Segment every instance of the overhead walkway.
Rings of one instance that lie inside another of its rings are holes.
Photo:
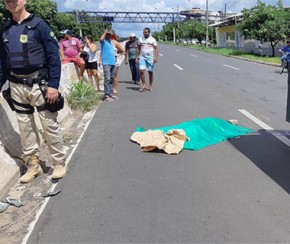
[[[170,23],[181,22],[186,18],[178,12],[137,12],[115,11],[83,11],[77,12],[66,12],[68,13],[77,15],[78,21],[80,23],[96,22],[97,23],[113,23],[111,22],[118,23]]]

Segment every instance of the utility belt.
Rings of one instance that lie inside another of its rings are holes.
[[[26,86],[32,87],[34,83],[35,84],[37,83],[42,79],[40,78],[19,78],[15,76],[8,75],[8,78],[7,78],[9,81],[14,83],[28,85]]]
[[[41,82],[41,80],[45,79],[47,78],[47,74],[46,71],[42,70],[38,71],[36,71],[32,73],[23,75],[19,75],[12,72],[7,76],[7,80],[14,83],[28,85],[26,86],[32,87],[34,83],[35,84]]]
[[[47,87],[48,89],[46,78],[47,80],[47,73],[46,73],[42,71],[36,71],[32,73],[24,75],[19,75],[12,72],[8,76],[7,80],[8,80],[13,83],[22,84],[32,87],[34,84],[38,84],[40,88],[42,94],[45,100],[44,104],[36,107],[38,112],[45,110],[47,110],[51,112],[56,112],[60,110],[64,107],[64,97],[59,92],[58,98],[55,102],[51,104],[47,102],[46,95]],[[23,104],[18,102],[11,97],[11,91],[10,86],[8,89],[2,92],[3,96],[9,105],[12,110],[18,113],[26,114],[30,114],[34,113],[34,107],[29,104]],[[18,107],[22,108],[20,109],[16,108]]]

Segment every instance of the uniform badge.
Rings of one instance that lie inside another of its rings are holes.
[[[20,35],[20,42],[23,43],[27,43],[28,41],[28,36],[26,35]]]

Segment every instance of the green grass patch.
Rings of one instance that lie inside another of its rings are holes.
[[[91,110],[99,103],[100,99],[99,95],[96,91],[93,85],[87,82],[76,82],[78,83],[74,83],[69,94],[68,93],[67,99],[68,103],[72,109],[79,110],[86,112]]]
[[[256,54],[248,53],[240,51],[236,49],[227,48],[209,47],[204,46],[200,45],[187,44],[179,43],[178,44],[171,42],[163,42],[167,44],[189,47],[190,48],[199,50],[214,54],[221,55],[239,57],[250,60],[254,61],[258,61],[268,63],[277,64],[281,65],[281,57],[273,57],[263,56]]]
[[[209,47],[194,45],[189,45],[190,48],[197,49],[211,53],[228,56],[231,56],[244,58],[249,60],[265,62],[266,63],[270,63],[279,64],[281,63],[280,58],[281,57],[274,57],[262,56],[258,54],[248,53],[240,51],[235,49],[227,48],[223,48]]]

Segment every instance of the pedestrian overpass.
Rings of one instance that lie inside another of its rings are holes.
[[[76,11],[72,12],[66,12],[72,14],[76,14],[77,16],[78,23],[86,23],[90,22],[99,23],[176,23],[184,21],[185,17],[180,14],[180,12],[137,12],[115,11]]]

